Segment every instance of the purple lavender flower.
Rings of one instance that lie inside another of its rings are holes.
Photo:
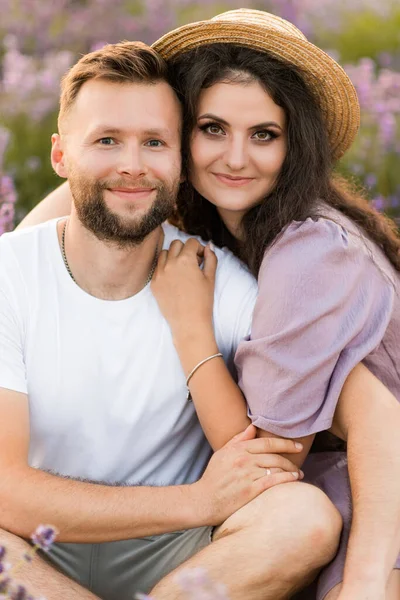
[[[10,132],[6,129],[0,126],[0,169],[3,162],[3,158],[9,141],[10,136]]]
[[[36,529],[34,533],[32,534],[31,539],[34,545],[44,551],[48,552],[54,542],[58,532],[56,528],[52,526],[48,525],[39,525]]]
[[[14,184],[11,177],[4,175],[2,176],[0,171],[0,234],[13,230],[15,213],[14,208],[16,200],[16,196]]]
[[[393,113],[388,112],[382,116],[379,125],[379,133],[382,144],[385,149],[390,149],[394,145],[396,132],[396,119]]]
[[[377,178],[375,174],[371,173],[365,177],[365,185],[369,188],[373,188],[377,183]]]
[[[202,568],[194,568],[190,569],[185,569],[175,576],[175,580],[179,584],[183,591],[187,593],[190,600],[229,600],[229,599],[225,585],[221,583],[215,583],[210,579],[206,570]]]
[[[21,585],[18,585],[13,588],[12,588],[10,593],[9,594],[10,600],[26,600],[28,595],[27,591],[25,587]]]
[[[379,211],[383,211],[386,207],[386,199],[381,195],[379,195],[371,201],[372,206],[377,210]]]
[[[400,207],[400,196],[397,196],[393,195],[388,198],[390,208],[397,209]]]
[[[25,552],[23,556],[23,560],[29,563],[30,562],[32,562],[33,558],[33,556],[31,552]]]
[[[5,578],[0,578],[0,594],[4,594],[8,593],[9,588],[11,581],[11,579],[7,577]]]
[[[6,554],[6,548],[4,546],[0,545],[0,563],[3,560]]]

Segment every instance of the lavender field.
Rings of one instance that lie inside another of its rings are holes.
[[[231,0],[224,2],[202,0],[201,5],[189,0],[103,0],[0,0],[0,234],[10,229],[59,182],[52,172],[49,159],[50,135],[55,130],[60,77],[79,55],[109,42],[138,39],[150,43],[168,30],[190,21],[208,18],[219,12],[242,6],[269,10],[292,21],[313,41],[322,47],[342,63],[357,88],[362,108],[362,126],[356,142],[339,167],[341,171],[352,177],[369,190],[371,202],[378,208],[400,221],[400,0],[266,0],[259,2]]]

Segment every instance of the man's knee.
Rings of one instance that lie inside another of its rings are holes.
[[[216,531],[214,535],[215,540],[235,532],[252,529],[253,535],[268,536],[273,530],[278,531],[280,539],[295,548],[299,556],[303,556],[310,568],[318,568],[328,563],[336,553],[339,542],[342,525],[340,514],[325,494],[314,486],[299,482],[277,486],[268,490],[228,518]]]
[[[0,546],[4,546],[6,549],[8,557],[10,558],[13,556],[18,556],[22,557],[23,553],[30,547],[27,541],[7,531],[0,528]]]

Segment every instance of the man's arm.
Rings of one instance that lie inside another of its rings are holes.
[[[194,484],[162,487],[144,487],[111,486],[72,480],[50,474],[28,466],[29,432],[29,416],[28,397],[24,394],[0,388],[0,448],[0,527],[22,537],[28,537],[39,523],[52,523],[60,532],[58,538],[60,542],[94,543],[139,537],[207,525],[217,525],[266,489],[280,483],[294,480],[292,473],[265,474],[269,459],[265,452],[299,452],[292,441],[278,440],[272,445],[266,440],[254,439],[255,429],[251,427],[231,441],[213,456],[202,478]]]
[[[57,188],[47,196],[29,212],[27,216],[21,221],[17,227],[17,229],[36,225],[54,218],[69,215],[71,210],[71,200],[72,200],[68,182],[64,182]]]
[[[334,424],[332,431],[347,441],[348,451],[348,461],[353,503],[353,519],[345,567],[344,580],[340,600],[384,600],[386,585],[400,550],[400,406],[397,400],[377,378],[367,369],[360,364],[351,372],[344,385],[336,411]]]

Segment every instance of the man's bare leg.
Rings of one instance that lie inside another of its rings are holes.
[[[393,570],[392,574],[390,578],[386,595],[386,600],[399,600],[400,596],[400,570]],[[332,589],[326,596],[324,600],[337,600],[339,597],[342,585],[339,584]]]
[[[36,597],[44,596],[49,600],[65,600],[66,597],[70,600],[98,600],[97,596],[93,595],[92,593],[58,571],[50,566],[47,562],[36,555],[31,562],[23,564],[21,568],[15,576],[15,580],[23,585],[28,589],[28,593]],[[20,560],[25,552],[31,548],[29,544],[20,538],[6,531],[0,530],[0,545],[6,546],[7,556],[7,562],[16,565]]]
[[[330,562],[337,550],[342,524],[340,514],[324,494],[313,486],[301,483],[289,483],[270,489],[238,511],[216,530],[213,543],[162,580],[152,591],[150,595],[157,600],[179,600],[185,597],[175,580],[177,575],[184,569],[202,567],[207,571],[211,581],[225,583],[230,600],[278,600],[290,598],[293,593],[306,585],[314,578],[321,567]]]

